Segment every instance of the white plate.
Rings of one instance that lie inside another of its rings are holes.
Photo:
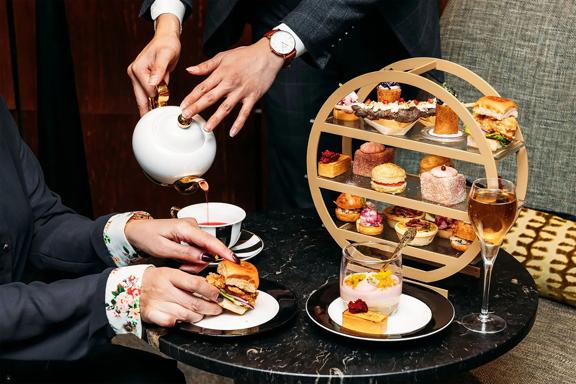
[[[279,311],[279,303],[275,298],[266,292],[258,291],[259,292],[254,309],[247,312],[241,316],[225,311],[217,316],[207,317],[193,325],[206,329],[227,331],[232,330],[238,330],[255,327],[263,324],[274,318]]]
[[[416,298],[405,294],[401,294],[397,311],[388,318],[385,335],[402,335],[415,332],[423,328],[429,323],[432,318],[432,313],[428,305]],[[328,306],[328,313],[332,321],[342,327],[342,313],[346,310],[347,305],[341,298],[337,298]]]
[[[402,136],[406,134],[419,120],[416,120],[403,128],[395,128],[387,127],[367,118],[364,118],[364,120],[367,124],[371,126],[383,134],[395,136]]]

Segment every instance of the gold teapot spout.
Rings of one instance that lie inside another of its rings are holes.
[[[199,189],[205,192],[207,192],[209,188],[208,182],[204,179],[200,177],[194,176],[185,176],[176,181],[173,186],[179,193],[184,194],[191,194],[195,192]]]

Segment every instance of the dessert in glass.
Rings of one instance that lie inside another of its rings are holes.
[[[388,316],[396,312],[402,290],[402,260],[400,254],[393,256],[394,246],[373,242],[352,243],[343,249],[343,254],[340,273],[340,296],[349,309],[345,310],[345,317],[351,313],[357,317],[367,316],[376,317],[378,313]]]

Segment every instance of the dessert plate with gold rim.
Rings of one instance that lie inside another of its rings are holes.
[[[361,340],[383,342],[406,341],[426,337],[437,333],[448,327],[454,319],[455,311],[450,301],[433,290],[404,282],[403,291],[398,310],[388,318],[386,334],[379,335],[357,332],[342,327],[342,312],[346,309],[345,304],[340,298],[338,281],[323,286],[311,294],[306,303],[306,311],[311,320],[320,327],[330,332],[346,337]]]

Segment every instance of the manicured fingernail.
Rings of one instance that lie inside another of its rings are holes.
[[[215,255],[205,252],[203,252],[201,256],[201,260],[205,262],[215,262],[217,259]]]
[[[217,301],[219,303],[223,302],[224,300],[225,299],[221,296],[218,296]]]
[[[236,264],[240,264],[240,260],[238,256],[234,253],[232,253],[232,256],[233,260]]]
[[[184,109],[187,107],[180,107],[182,108],[182,112],[181,114],[184,119],[188,119],[190,118],[190,114]]]
[[[193,66],[186,68],[186,71],[190,72],[194,72],[197,71],[198,67],[196,66]]]
[[[230,137],[234,137],[237,133],[236,130],[232,129],[231,128],[229,135]]]
[[[148,84],[154,86],[158,84],[159,80],[159,76],[155,75],[151,75],[148,80]]]

